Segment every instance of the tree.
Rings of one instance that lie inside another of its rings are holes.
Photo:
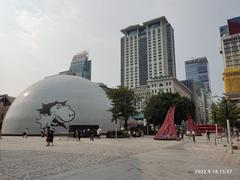
[[[223,126],[226,126],[226,119],[228,118],[230,122],[231,125],[235,127],[240,127],[240,122],[238,121],[240,113],[240,107],[239,107],[236,105],[235,105],[230,101],[223,98],[222,99],[215,103],[213,103],[212,108],[212,115],[211,113],[212,119],[216,120],[213,122]],[[228,116],[227,118],[226,111],[226,103],[227,105],[228,112]]]
[[[134,115],[136,112],[136,107],[138,99],[134,93],[134,91],[125,87],[119,86],[121,87],[111,89],[107,94],[108,98],[112,101],[111,102],[112,107],[107,111],[110,111],[112,114],[112,121],[118,122],[116,121],[118,120],[123,120],[124,122],[124,126],[127,130],[128,125],[127,122],[130,116]]]
[[[175,123],[177,124],[181,124],[182,120],[185,120],[186,118],[187,113],[189,113],[194,117],[195,112],[194,103],[189,99],[185,97],[180,96],[178,93],[159,93],[159,94],[151,96],[150,98],[146,100],[145,104],[144,113],[144,117],[146,118],[148,122],[153,124],[155,126],[154,127],[162,124],[164,120],[168,110],[171,106],[175,105]]]

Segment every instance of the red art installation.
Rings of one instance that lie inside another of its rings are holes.
[[[171,107],[170,108],[166,116],[163,124],[159,130],[156,134],[154,138],[154,140],[177,140],[176,127],[175,129],[174,120],[175,106]]]

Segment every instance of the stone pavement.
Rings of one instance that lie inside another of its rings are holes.
[[[177,180],[181,179],[188,180],[200,180],[204,179],[209,180],[225,180],[229,179],[234,180],[238,180],[240,177],[240,164],[232,165],[218,159],[211,159],[211,155],[198,152],[194,151],[186,150],[184,144],[180,144],[173,146],[140,154],[134,155],[124,159],[117,160],[113,162],[85,168],[46,178],[41,178],[41,180],[66,180],[64,179],[73,180],[81,179],[86,180],[124,180],[157,180],[161,179],[166,180]]]
[[[65,138],[55,138],[55,145],[52,147],[45,147],[45,140],[39,137],[29,137],[27,140],[20,137],[4,137],[0,142],[0,180],[37,180],[52,180],[50,179],[69,180],[79,179],[88,180],[95,180],[116,179],[133,180],[137,179],[142,180],[169,179],[174,180],[185,179],[183,180],[200,179],[212,179],[225,180],[229,179],[234,180],[240,179],[240,151],[236,151],[232,154],[227,153],[226,148],[223,147],[222,142],[215,147],[213,143],[206,143],[206,137],[196,137],[197,142],[193,143],[191,140],[185,139],[185,142],[169,141],[154,141],[150,135],[143,138],[119,139],[118,140],[105,138],[97,139],[92,143],[88,139],[84,139],[80,142]]]

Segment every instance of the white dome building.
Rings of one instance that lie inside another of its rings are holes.
[[[80,77],[67,75],[58,75],[43,79],[23,91],[15,100],[8,111],[3,122],[2,131],[3,134],[21,134],[27,127],[30,134],[40,134],[41,128],[54,127],[56,133],[61,133],[68,132],[70,127],[86,128],[92,126],[99,126],[103,132],[114,129],[114,123],[111,122],[111,113],[107,110],[111,107],[110,102],[107,97],[105,91],[96,84],[90,81]]]

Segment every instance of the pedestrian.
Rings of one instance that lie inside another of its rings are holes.
[[[82,136],[82,131],[81,130],[77,130],[77,135],[79,142]]]
[[[179,141],[180,137],[180,131],[181,130],[177,129],[177,141]]]
[[[135,137],[135,139],[137,135],[135,129],[133,132],[133,137]]]
[[[240,130],[236,129],[236,133],[237,141],[239,141],[239,131]]]
[[[184,133],[182,129],[181,132],[181,140],[184,141]]]
[[[99,127],[97,130],[97,136],[100,140],[101,130]]]
[[[53,147],[54,132],[56,131],[52,128],[50,128],[50,144],[51,142]]]
[[[73,133],[73,140],[76,139],[77,135],[77,131],[76,133],[77,130],[74,130]]]
[[[130,139],[131,137],[131,132],[132,131],[128,130],[127,135]]]
[[[195,139],[195,131],[192,131],[193,142],[195,143],[196,142]]]
[[[94,141],[94,137],[95,133],[94,134],[94,130],[93,128],[90,132],[90,141]]]
[[[47,132],[47,139],[46,137],[47,145],[45,146],[50,146],[51,143],[53,147],[54,132],[55,130],[52,128],[48,127]]]
[[[47,145],[45,146],[49,146],[50,144],[50,127],[47,127],[47,131],[46,138]]]
[[[28,128],[25,128],[24,132],[23,133],[23,138],[28,138]]]
[[[210,132],[208,130],[206,131],[207,139],[208,143],[210,143]]]
[[[41,137],[44,137],[45,135],[45,129],[42,129],[41,132]]]
[[[82,131],[82,137],[86,137],[86,130],[84,128]]]

